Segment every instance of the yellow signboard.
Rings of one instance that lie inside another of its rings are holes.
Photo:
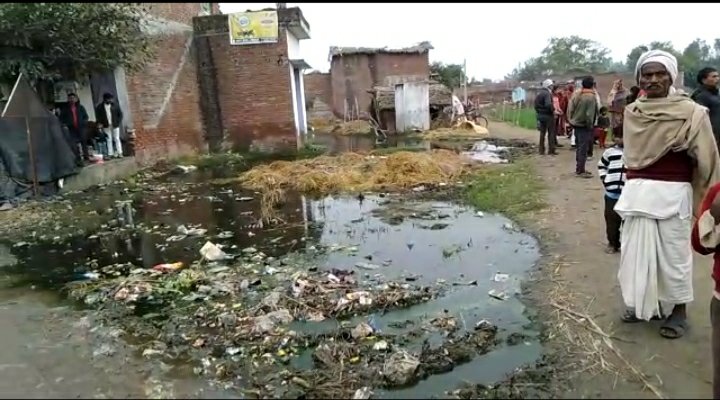
[[[241,12],[228,15],[229,23],[230,45],[240,45],[270,43],[276,43],[278,40],[278,18],[277,11],[256,11],[252,12]]]

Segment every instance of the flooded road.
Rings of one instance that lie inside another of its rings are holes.
[[[133,350],[133,339],[94,322],[93,312],[80,308],[63,297],[63,285],[114,264],[110,274],[134,268],[151,268],[157,264],[182,262],[189,265],[199,259],[199,250],[208,240],[221,246],[230,255],[247,254],[249,248],[268,255],[259,274],[266,276],[310,268],[333,274],[346,273],[377,286],[391,280],[414,285],[438,285],[444,289],[439,298],[402,308],[354,315],[342,320],[295,321],[289,326],[296,331],[314,334],[336,330],[339,324],[347,327],[369,319],[385,334],[404,335],[437,316],[456,319],[461,332],[470,332],[485,320],[497,325],[500,343],[487,353],[455,366],[450,372],[433,374],[405,389],[385,391],[375,389],[375,397],[408,398],[439,396],[465,382],[492,383],[523,364],[534,362],[541,350],[536,334],[517,295],[524,275],[537,261],[540,253],[535,239],[515,229],[511,221],[499,215],[483,214],[451,202],[411,200],[402,195],[310,198],[296,193],[288,193],[274,221],[261,220],[259,196],[236,185],[209,185],[207,176],[196,174],[155,183],[140,190],[109,189],[93,194],[97,212],[114,216],[104,227],[83,227],[76,236],[4,244],[0,251],[4,288],[0,290],[0,319],[4,326],[12,326],[3,333],[4,343],[10,343],[0,358],[0,396],[45,397],[240,396],[232,390],[210,391],[205,378],[193,376],[192,368],[173,367],[143,357]],[[446,336],[439,331],[408,342],[408,349],[420,349],[424,342],[438,347]],[[300,353],[291,363],[298,369],[314,368],[311,353]],[[307,261],[293,267],[284,256],[295,252]],[[13,388],[17,382],[24,382],[22,391]]]

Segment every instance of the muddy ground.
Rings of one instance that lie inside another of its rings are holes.
[[[537,175],[548,186],[544,196],[549,206],[546,210],[522,217],[524,223],[536,232],[545,250],[542,265],[527,285],[527,294],[532,303],[541,305],[541,318],[547,321],[550,339],[547,343],[563,354],[561,366],[571,366],[572,372],[566,371],[565,377],[570,379],[570,389],[561,395],[572,398],[711,398],[711,376],[709,303],[712,294],[711,259],[695,255],[694,287],[696,300],[688,308],[691,329],[683,338],[672,341],[659,336],[659,323],[623,324],[618,320],[623,307],[616,276],[620,256],[603,253],[605,244],[602,187],[597,179],[587,180],[574,177],[574,152],[570,149],[568,139],[559,139],[565,147],[559,149],[559,156],[532,157]],[[537,132],[493,121],[492,135],[511,139],[537,140]],[[583,342],[582,337],[575,337],[568,343],[566,332],[569,326],[601,331],[612,337],[611,342],[627,362],[620,359],[606,344],[602,335],[595,333],[585,335],[590,340]],[[595,173],[599,152],[597,148],[589,170]],[[599,362],[613,363],[615,367],[597,365],[589,370],[576,373],[588,367]],[[597,326],[592,325],[585,316],[590,317]],[[639,376],[639,372],[645,375],[645,383]]]

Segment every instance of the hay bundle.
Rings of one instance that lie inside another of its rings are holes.
[[[323,193],[363,190],[405,189],[421,184],[436,184],[453,182],[468,170],[468,162],[459,155],[449,151],[440,150],[425,153],[411,152],[398,152],[385,157],[377,157],[354,153],[346,153],[336,157],[324,156],[309,160],[289,161],[279,161],[256,167],[242,174],[239,178],[250,188],[267,194],[278,189],[294,189],[302,192]]]
[[[379,163],[373,176],[375,186],[391,186],[404,188],[426,183],[440,183],[456,178],[462,165],[461,161],[456,159],[457,154],[443,150],[431,153],[420,153],[402,152],[391,155],[383,163]]]
[[[350,121],[344,122],[335,125],[330,133],[341,135],[353,135],[368,134],[372,133],[372,128],[371,124],[367,121],[363,120],[354,120]]]
[[[337,118],[327,116],[327,117],[320,116],[316,116],[309,119],[309,124],[316,129],[329,129],[337,126],[339,122]]]
[[[428,131],[421,136],[425,139],[432,140],[473,139],[477,139],[488,136],[489,132],[488,129],[482,126],[478,125],[471,121],[466,120],[458,123],[453,128],[439,128]]]

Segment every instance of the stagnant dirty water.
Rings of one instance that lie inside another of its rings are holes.
[[[0,323],[7,328],[1,336],[6,347],[0,356],[0,396],[34,397],[117,397],[158,396],[231,397],[239,393],[209,388],[201,377],[192,376],[192,368],[171,366],[142,358],[124,343],[134,340],[93,322],[93,312],[76,308],[59,293],[65,283],[78,279],[92,265],[127,263],[146,268],[162,263],[197,261],[199,248],[209,240],[235,253],[252,246],[272,257],[280,257],[289,252],[299,252],[312,257],[317,268],[347,270],[366,280],[394,280],[417,284],[443,284],[447,289],[440,298],[406,308],[374,313],[373,324],[386,334],[404,334],[422,320],[449,314],[459,321],[460,329],[470,331],[483,319],[498,326],[502,342],[486,354],[480,355],[446,373],[433,374],[409,387],[397,390],[374,390],[375,397],[408,398],[439,396],[465,382],[491,383],[540,356],[540,344],[517,295],[523,275],[540,257],[535,239],[515,229],[512,223],[502,216],[479,213],[448,202],[404,200],[404,196],[328,197],[316,200],[290,193],[279,211],[280,225],[259,221],[259,196],[236,185],[210,186],[201,174],[181,177],[135,192],[111,186],[93,199],[98,213],[110,213],[116,216],[109,224],[69,238],[56,238],[0,245],[0,268],[12,288],[0,289]],[[329,319],[319,322],[292,322],[291,328],[300,332],[319,333],[336,331],[339,322]],[[300,369],[314,368],[310,350],[290,360],[293,367]],[[178,226],[207,229],[203,235],[182,237],[178,232]],[[443,343],[442,333],[428,336],[431,346]],[[369,319],[365,314],[344,322],[350,326]],[[283,265],[271,264],[264,273],[270,275]],[[420,350],[421,340],[407,348]]]

